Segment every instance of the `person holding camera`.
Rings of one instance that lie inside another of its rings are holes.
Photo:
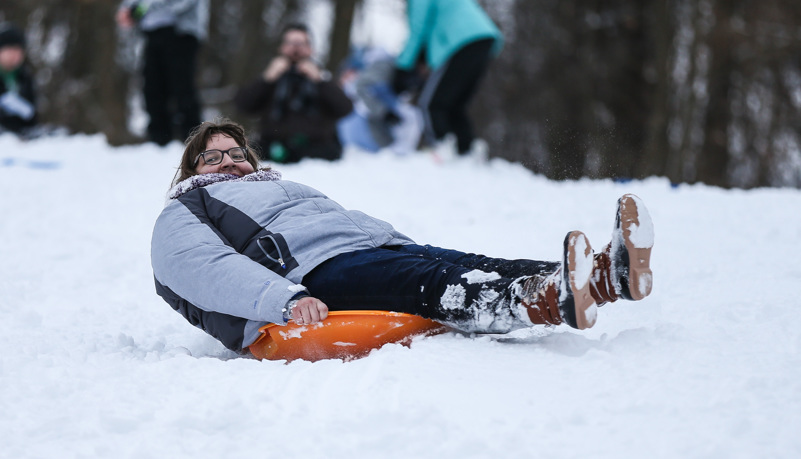
[[[306,157],[334,160],[341,158],[342,147],[337,136],[336,127],[337,120],[349,114],[353,109],[352,102],[338,85],[328,79],[323,71],[312,59],[311,37],[308,28],[302,24],[291,24],[282,31],[279,53],[256,80],[240,88],[235,98],[235,104],[241,112],[260,115],[260,142],[262,159],[280,163],[296,162]]]

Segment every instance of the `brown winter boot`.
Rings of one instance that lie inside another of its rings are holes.
[[[578,231],[572,231],[565,237],[562,264],[553,274],[532,276],[524,281],[521,294],[523,305],[532,324],[546,324],[557,325],[563,322],[574,328],[583,329],[592,327],[596,319],[595,301],[591,295],[589,277],[592,270],[592,249],[585,235]]]
[[[615,225],[610,243],[599,253],[595,254],[590,284],[591,294],[598,306],[615,301],[621,297],[630,300],[641,300],[650,294],[652,287],[652,272],[650,268],[650,257],[654,239],[653,225],[648,211],[641,199],[632,194],[627,194],[619,198]]]

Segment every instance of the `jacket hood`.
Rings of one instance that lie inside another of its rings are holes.
[[[281,180],[281,173],[272,169],[261,169],[257,171],[241,177],[231,174],[218,173],[202,174],[190,177],[180,182],[171,188],[168,194],[168,200],[173,200],[195,189],[204,187],[212,184],[224,182],[245,182],[268,181],[274,181]]]

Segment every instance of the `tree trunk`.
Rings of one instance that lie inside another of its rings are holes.
[[[355,10],[361,0],[334,0],[334,15],[330,38],[330,44],[329,53],[326,66],[331,73],[336,73],[340,65],[348,55],[350,51],[350,44],[351,30],[354,18]]]
[[[732,117],[730,102],[731,79],[736,69],[734,53],[737,37],[732,32],[729,26],[740,1],[730,0],[718,0],[714,6],[715,23],[708,41],[711,54],[709,71],[707,80],[709,99],[704,126],[705,135],[702,149],[697,159],[697,180],[707,184],[729,188],[728,171],[729,160],[728,135]]]
[[[670,72],[670,59],[672,43],[672,35],[675,25],[671,19],[673,15],[669,0],[655,0],[644,7],[644,16],[649,19],[647,28],[650,32],[650,41],[654,46],[653,59],[647,65],[647,78],[653,81],[653,89],[646,103],[648,110],[643,114],[647,116],[645,137],[641,159],[635,170],[635,176],[639,178],[651,176],[667,176],[667,159],[670,149],[668,139],[669,101],[671,97]]]

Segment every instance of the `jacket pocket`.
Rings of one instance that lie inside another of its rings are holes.
[[[291,253],[284,237],[278,233],[272,233],[266,230],[265,234],[256,239],[256,243],[264,256],[264,260],[261,264],[280,275],[284,277],[293,269],[299,265]]]

